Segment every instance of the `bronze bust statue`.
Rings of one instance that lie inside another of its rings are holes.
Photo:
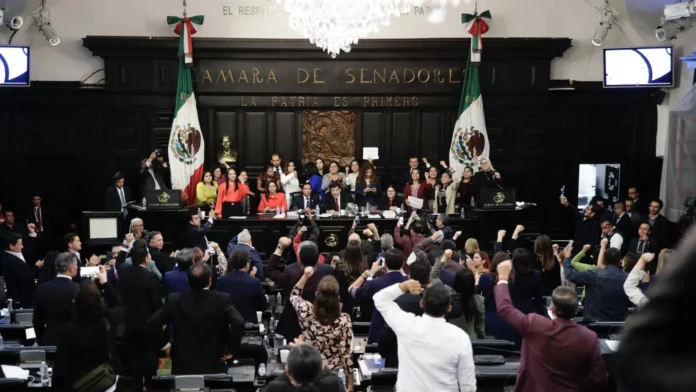
[[[218,155],[218,161],[221,163],[235,163],[237,159],[237,153],[231,149],[231,144],[229,136],[223,136],[221,146],[222,144],[222,151]]]

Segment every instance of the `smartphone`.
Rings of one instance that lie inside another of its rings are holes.
[[[573,244],[574,241],[571,239],[566,246],[566,248],[571,248]]]
[[[110,251],[106,253],[106,259],[109,260],[113,259],[113,253],[114,252]]]
[[[383,257],[379,259],[380,263],[380,264],[383,268],[385,265],[385,261],[384,257]]]
[[[360,219],[359,215],[356,215],[355,217],[355,221],[356,225],[359,224],[360,224]]]

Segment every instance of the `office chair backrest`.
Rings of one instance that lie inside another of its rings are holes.
[[[43,350],[23,350],[25,351],[20,351],[19,355],[20,359],[20,363],[38,363],[46,361],[46,352]]]
[[[174,382],[174,386],[175,390],[203,390],[205,387],[205,381],[204,376],[200,375],[188,375],[184,376],[176,376]]]

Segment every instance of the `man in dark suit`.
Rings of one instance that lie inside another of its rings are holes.
[[[38,195],[34,195],[32,198],[33,207],[27,212],[27,224],[34,224],[36,228],[38,254],[40,258],[49,250],[51,245],[52,225],[51,212],[42,206],[42,198]]]
[[[349,199],[348,196],[342,194],[341,187],[340,183],[334,183],[330,184],[330,196],[325,197],[324,203],[321,210],[325,212],[332,212],[338,214],[341,210],[345,210],[347,204]]]
[[[408,183],[412,180],[411,176],[413,169],[419,169],[423,173],[429,171],[430,165],[426,158],[422,158],[422,163],[417,156],[409,158],[408,168],[404,170],[402,177],[400,180],[400,184],[395,184],[399,187],[396,189],[403,189],[407,183]]]
[[[635,236],[637,230],[635,229],[632,221],[630,216],[626,213],[625,208],[625,204],[622,202],[615,202],[614,205],[614,224],[617,230],[621,233],[624,238],[624,241],[627,242],[633,237]]]
[[[30,240],[29,233],[24,224],[16,222],[14,211],[8,210],[4,212],[5,216],[5,222],[0,225],[0,249],[7,249],[8,243],[7,241],[10,234],[18,234],[23,238],[25,247],[24,247],[23,252],[25,259],[34,260],[36,253],[36,249],[32,249],[36,246],[36,233]],[[29,246],[29,241],[31,241],[31,246]],[[35,229],[35,226],[31,226]]]
[[[640,195],[639,191],[637,187],[633,186],[628,189],[628,196],[633,202],[633,211],[637,212],[643,216],[648,214],[649,207],[649,203],[645,203],[644,200],[640,199]]]
[[[194,258],[193,250],[189,248],[184,248],[178,252],[176,257],[177,265],[170,271],[165,273],[163,279],[166,289],[167,294],[170,295],[174,293],[187,292],[191,291],[188,281],[187,273],[193,264]]]
[[[307,212],[315,210],[316,206],[320,204],[320,195],[312,193],[311,184],[306,183],[302,185],[302,193],[293,197],[290,208],[290,210],[303,210]]]
[[[287,247],[291,246],[292,242],[288,237],[281,237],[275,251],[270,257],[267,272],[268,276],[282,291],[283,297],[286,301],[289,297],[292,289],[299,280],[303,274],[305,267],[315,267],[315,272],[305,285],[302,295],[303,299],[313,302],[315,295],[318,283],[324,276],[333,274],[333,268],[329,265],[323,264],[317,266],[317,262],[319,254],[317,246],[313,244],[306,244],[299,251],[300,260],[296,263],[289,264],[281,273],[279,266],[283,252]],[[284,307],[278,325],[276,332],[284,336],[289,342],[301,334],[296,312],[293,307],[289,305]]]
[[[229,294],[231,302],[243,317],[245,322],[254,324],[258,322],[256,312],[262,312],[266,310],[268,306],[268,302],[263,288],[260,281],[254,277],[255,273],[250,263],[250,259],[248,251],[240,249],[229,255],[228,272],[217,281],[216,290],[222,293]],[[253,270],[250,275],[249,270]]]
[[[162,306],[158,289],[158,280],[155,274],[146,269],[150,257],[144,244],[137,242],[130,251],[130,256],[132,263],[131,267],[122,266],[119,270],[119,287],[125,308],[125,315],[124,322],[128,355],[128,363],[129,373],[135,389],[140,390],[144,378],[155,375],[158,365],[158,350],[164,346],[161,334],[156,335],[146,327],[147,320]]]
[[[626,213],[629,217],[633,225],[634,231],[638,231],[637,230],[639,226],[642,221],[642,217],[640,213],[636,212],[633,207],[634,207],[633,200],[629,198],[629,199],[625,200],[624,202],[626,209]]]
[[[207,222],[201,227],[201,218],[197,211],[191,211],[190,220],[185,232],[185,236],[188,246],[192,247],[196,247],[205,252],[208,250],[208,242],[206,236],[212,227],[215,217],[215,212],[212,208],[209,213]]]
[[[365,272],[350,286],[349,291],[354,298],[360,301],[372,301],[372,297],[381,290],[394,284],[405,281],[406,277],[401,271],[403,263],[403,255],[400,250],[392,248],[386,251],[383,260],[378,260],[373,263],[371,270]],[[384,322],[384,320],[378,310],[372,312],[372,317],[368,339],[368,344],[377,343],[379,339]],[[364,284],[369,276],[373,276],[379,270],[382,268],[383,262],[387,269],[387,274],[381,277],[372,280]]]
[[[648,222],[639,224],[638,233],[638,237],[632,238],[628,246],[627,252],[631,252],[639,256],[645,253],[655,253],[660,251],[658,250],[651,240],[650,226]],[[655,263],[649,263],[654,265]],[[648,266],[646,264],[646,269]]]
[[[105,195],[105,206],[107,211],[122,212],[125,219],[127,215],[127,210],[126,205],[131,198],[131,191],[129,187],[125,186],[125,182],[123,173],[117,172],[113,177],[114,184],[107,189]]]
[[[163,237],[161,233],[157,231],[153,231],[149,233],[147,240],[150,255],[160,273],[164,274],[172,270],[176,264],[176,251],[169,255],[162,251],[164,244]]]
[[[559,287],[553,290],[551,311],[552,319],[533,313],[526,315],[513,306],[508,287],[508,282],[512,269],[512,261],[505,261],[497,266],[498,281],[494,288],[497,311],[501,318],[514,327],[522,336],[522,352],[515,390],[519,392],[548,391],[558,392],[583,390],[592,391],[603,390],[607,382],[607,376],[596,333],[572,321],[578,306],[578,299],[574,289]]]
[[[18,301],[22,308],[31,308],[34,303],[35,285],[34,281],[43,265],[43,261],[39,260],[33,265],[28,264],[22,253],[24,246],[22,236],[13,233],[7,238],[8,248],[2,255],[2,275],[4,276],[8,297]],[[33,224],[30,228],[30,234],[33,234]]]
[[[248,252],[252,266],[256,268],[255,277],[261,281],[265,281],[265,276],[261,257],[257,250],[252,245],[252,241],[251,236],[248,230],[244,229],[241,233],[233,238],[229,243],[227,247],[227,254],[231,255],[238,250],[244,250]],[[251,273],[251,268],[246,272]]]
[[[398,345],[397,338],[393,330],[386,324],[384,324],[379,338],[379,342],[378,346],[380,355],[385,359],[385,367],[394,368],[398,368]],[[414,261],[410,266],[409,279],[419,281],[423,287],[428,287],[431,283],[430,272],[431,274],[431,266],[427,261],[423,260]],[[401,309],[409,313],[415,314],[417,316],[422,316],[424,312],[421,304],[422,296],[409,293],[405,293],[399,297],[395,301]]]
[[[429,237],[426,237],[414,246],[413,251],[417,259],[427,261],[432,267],[437,261],[441,259],[443,252],[439,247],[433,247],[433,243],[437,241],[445,235],[441,231],[437,231]],[[443,269],[440,273],[440,279],[442,283],[451,288],[454,284],[454,274],[451,273]]]
[[[161,152],[155,150],[148,159],[143,160],[141,167],[141,176],[143,179],[143,191],[153,190],[167,189],[168,165],[164,161]]]
[[[61,326],[71,321],[73,317],[73,301],[79,287],[73,280],[78,271],[76,255],[69,252],[63,252],[57,257],[55,262],[57,274],[54,279],[39,286],[36,291],[33,315],[33,324],[39,345],[46,346],[56,346],[58,339],[58,331]]]
[[[212,278],[211,268],[206,263],[199,263],[188,271],[188,281],[192,291],[185,293],[178,293],[170,295],[165,306],[152,315],[147,321],[148,328],[153,331],[160,330],[161,326],[172,323],[173,331],[171,356],[172,360],[172,374],[202,374],[225,373],[227,369],[225,361],[237,353],[244,331],[244,320],[232,304],[228,294],[209,290]]]
[[[663,207],[663,202],[659,199],[654,199],[650,201],[649,209],[649,213],[643,217],[643,222],[651,224],[651,238],[655,244],[656,248],[660,250],[669,246],[668,241],[669,220],[659,213]]]

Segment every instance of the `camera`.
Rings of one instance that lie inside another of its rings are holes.
[[[153,152],[158,158],[163,156],[162,151],[161,149],[157,149]]]

